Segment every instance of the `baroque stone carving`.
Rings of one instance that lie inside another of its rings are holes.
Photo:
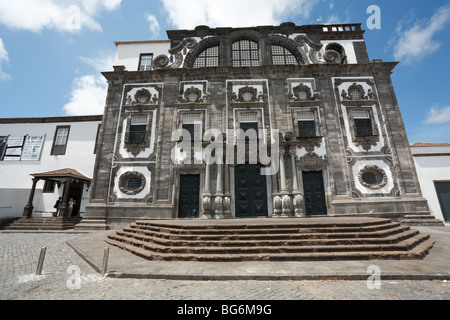
[[[291,198],[290,196],[285,194],[285,195],[282,196],[282,211],[281,216],[283,217],[287,217],[291,215]]]
[[[149,91],[148,90],[143,88],[137,91],[134,97],[136,102],[143,105],[149,103],[151,99],[151,95]]]
[[[258,93],[256,88],[248,86],[246,86],[241,88],[240,88],[238,92],[237,102],[256,102],[258,101],[257,97],[257,93]]]
[[[307,86],[302,83],[299,84],[299,85],[293,88],[293,94],[291,98],[292,101],[302,101],[311,100],[312,98],[312,96],[311,89]]]
[[[296,217],[305,217],[306,215],[303,206],[304,201],[303,200],[303,196],[300,194],[296,194],[293,199],[294,213]]]
[[[302,57],[306,64],[340,64],[342,59],[341,55],[336,51],[331,49],[325,50],[323,56],[318,52],[322,49],[323,45],[315,42],[306,35],[302,34],[295,37],[294,41]]]
[[[157,56],[154,60],[153,65],[153,69],[162,69],[167,68],[174,69],[178,68],[182,65],[184,58],[187,53],[187,50],[190,50],[196,47],[199,43],[193,38],[188,38],[183,40],[180,44],[169,50],[170,58],[165,54]]]
[[[313,152],[309,152],[303,156],[298,160],[297,165],[301,171],[320,171],[325,169],[328,164],[328,160],[326,156],[322,157]]]
[[[273,216],[275,217],[279,217],[281,215],[282,211],[282,198],[279,196],[277,195],[273,197],[273,205],[274,211]]]

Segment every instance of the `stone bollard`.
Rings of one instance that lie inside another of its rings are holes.
[[[36,271],[36,275],[41,275],[42,271],[42,269],[45,257],[47,247],[42,247],[41,250],[39,259],[38,264]]]

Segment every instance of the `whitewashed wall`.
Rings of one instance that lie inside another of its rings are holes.
[[[434,181],[450,181],[450,146],[444,147],[415,147],[411,146],[411,150],[414,160],[419,180],[423,195],[428,201],[428,202],[432,216],[433,214],[437,219],[444,220],[443,214],[439,202],[434,183]]]
[[[98,126],[102,121],[69,122],[75,117],[67,117],[68,122],[36,123],[0,123],[0,136],[46,135],[42,151],[40,161],[0,161],[0,218],[22,216],[23,209],[27,202],[32,184],[32,178],[30,174],[39,173],[67,168],[72,168],[87,176],[92,178],[95,161],[94,149]],[[54,210],[53,206],[58,197],[62,196],[63,186],[59,188],[55,187],[55,193],[42,193],[44,181],[38,181],[33,204],[34,208],[33,216],[50,216]],[[56,127],[70,125],[69,137],[65,155],[50,155]],[[85,212],[85,207],[89,200],[89,189],[85,186],[80,207],[81,214]]]
[[[140,54],[153,54],[153,60],[159,55],[163,54],[167,55],[170,48],[170,41],[160,43],[148,41],[149,42],[135,43],[117,42],[117,47],[114,65],[119,66],[125,66],[127,71],[137,71],[139,64]]]

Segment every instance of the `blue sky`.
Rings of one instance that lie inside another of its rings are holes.
[[[130,40],[167,39],[166,30],[181,29],[191,29],[200,24],[212,27],[228,26],[277,25],[288,20],[299,25],[315,23],[315,19],[321,19],[319,23],[362,23],[370,59],[380,59],[400,62],[393,72],[392,77],[395,91],[410,142],[450,142],[450,82],[447,77],[450,72],[450,35],[446,31],[450,26],[450,1],[438,0],[381,1],[345,0],[189,0],[0,0],[0,117],[31,117],[102,113],[106,91],[106,84],[100,72],[112,69],[115,48],[113,41]],[[366,12],[371,4],[380,8],[380,29],[369,29],[367,23],[373,12]]]

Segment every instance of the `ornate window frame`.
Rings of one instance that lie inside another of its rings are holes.
[[[319,112],[319,107],[315,106],[309,107],[297,107],[291,108],[292,124],[293,131],[294,135],[298,140],[313,139],[318,139],[323,137],[323,129],[321,123]],[[301,119],[301,114],[307,112],[312,112],[314,116],[315,130],[315,137],[300,137],[299,127],[298,126],[298,121],[300,117]]]
[[[119,177],[118,182],[118,186],[120,191],[125,194],[130,195],[136,195],[143,191],[144,189],[146,184],[146,180],[145,176],[141,173],[136,171],[129,171],[124,173]],[[130,178],[136,178],[141,179],[141,185],[139,188],[135,189],[132,190],[127,188],[127,185]]]
[[[348,122],[352,140],[356,146],[361,146],[366,151],[370,151],[371,147],[376,145],[380,140],[377,123],[374,114],[373,107],[346,107]],[[358,136],[357,134],[355,120],[353,111],[361,111],[368,112],[372,128],[372,134],[369,136]]]
[[[382,188],[387,184],[388,180],[388,178],[386,172],[382,169],[376,165],[367,165],[361,169],[358,173],[358,180],[362,186],[363,186],[372,190],[377,190]],[[368,173],[368,172],[372,173],[379,177],[380,181],[376,184],[370,184],[365,181],[364,181],[363,177],[364,173]]]

